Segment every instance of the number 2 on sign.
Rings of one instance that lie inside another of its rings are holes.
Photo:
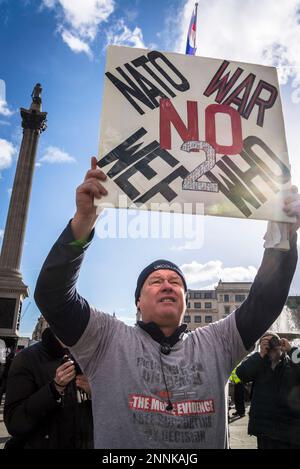
[[[169,99],[162,98],[160,101],[160,147],[166,149],[171,149],[172,145],[171,138],[171,124],[172,124],[184,142],[181,149],[185,151],[204,151],[206,156],[205,161],[195,168],[184,180],[182,186],[183,190],[192,190],[212,192],[218,192],[218,183],[200,182],[199,180],[205,173],[213,168],[216,162],[216,153],[230,155],[239,154],[242,150],[243,144],[241,118],[239,113],[234,109],[227,105],[210,104],[205,111],[205,137],[206,141],[199,141],[198,110],[197,101],[187,101],[187,126],[185,125],[172,103]],[[231,122],[232,145],[221,145],[217,143],[216,128],[216,113],[220,113],[229,115]]]

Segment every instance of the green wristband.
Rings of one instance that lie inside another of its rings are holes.
[[[77,247],[82,248],[88,243],[88,239],[78,239],[80,240],[75,240],[69,243],[70,246],[74,246]]]

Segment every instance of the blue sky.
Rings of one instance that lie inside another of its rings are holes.
[[[106,45],[116,44],[184,53],[187,30],[194,2],[181,0],[128,0],[124,1],[102,0],[0,0],[0,90],[0,240],[4,228],[21,137],[19,107],[28,107],[33,86],[39,81],[43,87],[43,110],[48,112],[48,129],[40,138],[21,268],[24,280],[29,285],[30,296],[23,304],[24,316],[21,325],[21,334],[30,333],[35,326],[39,313],[32,297],[37,276],[47,252],[75,210],[75,188],[81,181],[89,165],[89,157],[98,151]],[[88,253],[79,281],[79,291],[97,307],[111,313],[115,311],[118,317],[129,323],[134,323],[135,313],[133,296],[137,275],[146,264],[157,258],[168,258],[184,267],[190,288],[210,287],[219,280],[251,281],[260,263],[266,222],[206,217],[198,229],[204,237],[202,246],[196,249],[188,249],[188,239],[100,239],[98,235]],[[198,16],[197,55],[278,66],[287,138],[294,183],[300,187],[300,168],[298,142],[300,107],[300,1],[276,2],[272,0],[230,0],[203,0],[199,2]],[[292,292],[300,294],[299,268],[292,284]],[[163,218],[160,222],[166,225],[169,219]]]

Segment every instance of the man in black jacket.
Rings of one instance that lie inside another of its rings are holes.
[[[258,449],[284,449],[295,448],[300,449],[300,362],[295,357],[299,355],[286,339],[281,339],[275,334],[267,331],[260,340],[260,351],[249,356],[236,370],[237,376],[244,382],[253,382],[253,386],[248,433],[257,437]]]
[[[93,447],[93,428],[91,402],[88,397],[89,387],[87,380],[81,373],[76,376],[75,362],[70,359],[69,352],[54,335],[48,327],[43,333],[41,342],[22,350],[14,359],[8,376],[6,396],[4,411],[4,421],[8,431],[13,437],[13,444],[6,446],[13,448],[16,442],[20,446],[26,449],[84,449]]]

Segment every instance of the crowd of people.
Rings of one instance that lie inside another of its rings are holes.
[[[178,266],[168,260],[160,259],[149,264],[138,276],[135,294],[135,303],[142,319],[133,328],[91,306],[77,291],[76,286],[81,264],[93,237],[97,215],[93,200],[108,194],[103,184],[107,176],[97,167],[97,158],[92,158],[91,168],[76,192],[76,213],[52,248],[42,268],[36,285],[35,298],[38,307],[50,326],[44,334],[41,342],[24,350],[14,359],[8,376],[3,420],[13,438],[10,444],[26,448],[61,448],[196,449],[229,448],[226,387],[233,369],[242,383],[253,382],[252,402],[250,414],[249,432],[257,436],[259,448],[280,447],[300,447],[299,364],[292,360],[293,349],[283,338],[273,347],[273,335],[266,333],[283,309],[297,263],[297,230],[300,225],[300,197],[294,188],[286,199],[284,209],[288,215],[297,217],[297,222],[289,224],[290,249],[286,251],[269,248],[265,250],[262,262],[247,298],[236,310],[224,319],[190,332],[182,322],[186,307],[187,286],[184,274]],[[260,352],[250,353],[260,339]]]

